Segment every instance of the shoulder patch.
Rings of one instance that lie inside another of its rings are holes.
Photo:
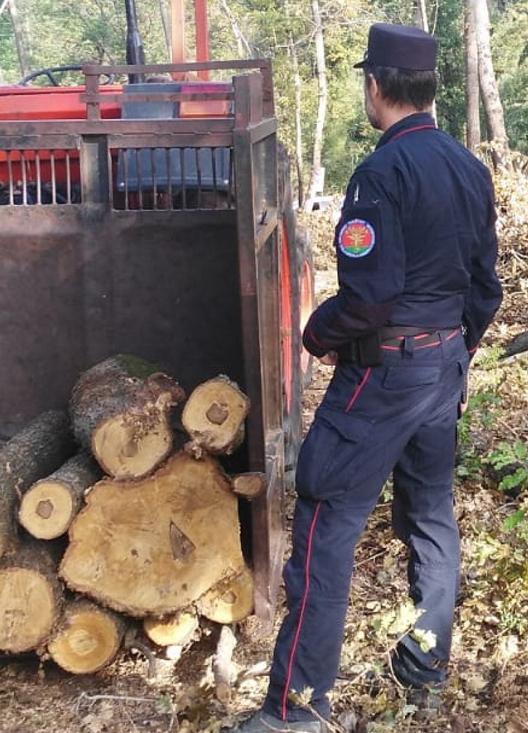
[[[376,232],[374,226],[364,219],[357,218],[345,222],[341,228],[338,235],[338,244],[342,253],[348,257],[355,258],[365,257],[374,249],[376,242]]]

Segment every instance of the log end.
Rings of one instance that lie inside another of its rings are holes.
[[[145,633],[150,640],[159,646],[167,647],[172,646],[182,647],[190,642],[199,626],[197,615],[190,612],[183,612],[165,619],[149,618],[145,619],[143,625]]]
[[[57,599],[55,589],[46,576],[37,570],[23,567],[11,567],[0,571],[0,650],[11,653],[20,653],[37,648],[47,641],[58,615]]]
[[[252,574],[248,567],[232,579],[220,583],[209,591],[199,600],[198,607],[200,613],[211,621],[223,624],[231,624],[242,620],[252,613],[254,602],[254,586]]]
[[[23,496],[18,515],[19,521],[26,530],[36,538],[49,540],[63,535],[68,529],[75,513],[74,500],[69,490],[61,482],[50,480],[43,480],[38,482]]]
[[[62,668],[74,674],[88,674],[96,672],[111,663],[119,650],[124,630],[124,624],[116,615],[87,602],[80,602],[71,606],[66,609],[60,628],[48,644],[48,651],[52,659]]]
[[[94,430],[92,437],[92,450],[104,471],[118,480],[139,479],[145,477],[159,465],[169,454],[172,448],[172,433],[165,413],[154,410],[147,425],[143,414],[137,422],[133,414],[108,418]]]
[[[198,386],[192,393],[183,410],[182,421],[184,427],[191,437],[194,444],[199,445],[212,454],[230,454],[240,445],[244,437],[244,422],[249,410],[249,399],[239,389],[237,385],[224,376],[209,380]]]

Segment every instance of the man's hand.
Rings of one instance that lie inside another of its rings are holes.
[[[330,351],[319,359],[320,363],[324,365],[332,366],[336,366],[338,361],[338,354],[334,351]]]

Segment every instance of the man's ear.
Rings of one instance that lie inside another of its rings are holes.
[[[372,74],[368,73],[366,76],[366,81],[367,87],[371,96],[371,98],[376,99],[380,96],[379,84],[375,78]]]

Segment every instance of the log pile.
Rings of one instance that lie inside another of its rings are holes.
[[[249,616],[253,607],[253,579],[242,553],[238,512],[238,496],[250,499],[265,491],[265,475],[242,474],[229,478],[217,458],[233,452],[242,442],[250,401],[227,377],[219,376],[197,387],[185,404],[181,420],[190,440],[183,450],[175,451],[172,423],[172,409],[186,399],[182,388],[170,377],[136,357],[118,355],[83,373],[73,389],[69,412],[53,411],[41,415],[0,448],[0,652],[15,654],[33,650],[74,674],[93,673],[113,661],[130,629],[140,618],[144,642],[181,651],[198,635],[200,617],[227,625]]]

